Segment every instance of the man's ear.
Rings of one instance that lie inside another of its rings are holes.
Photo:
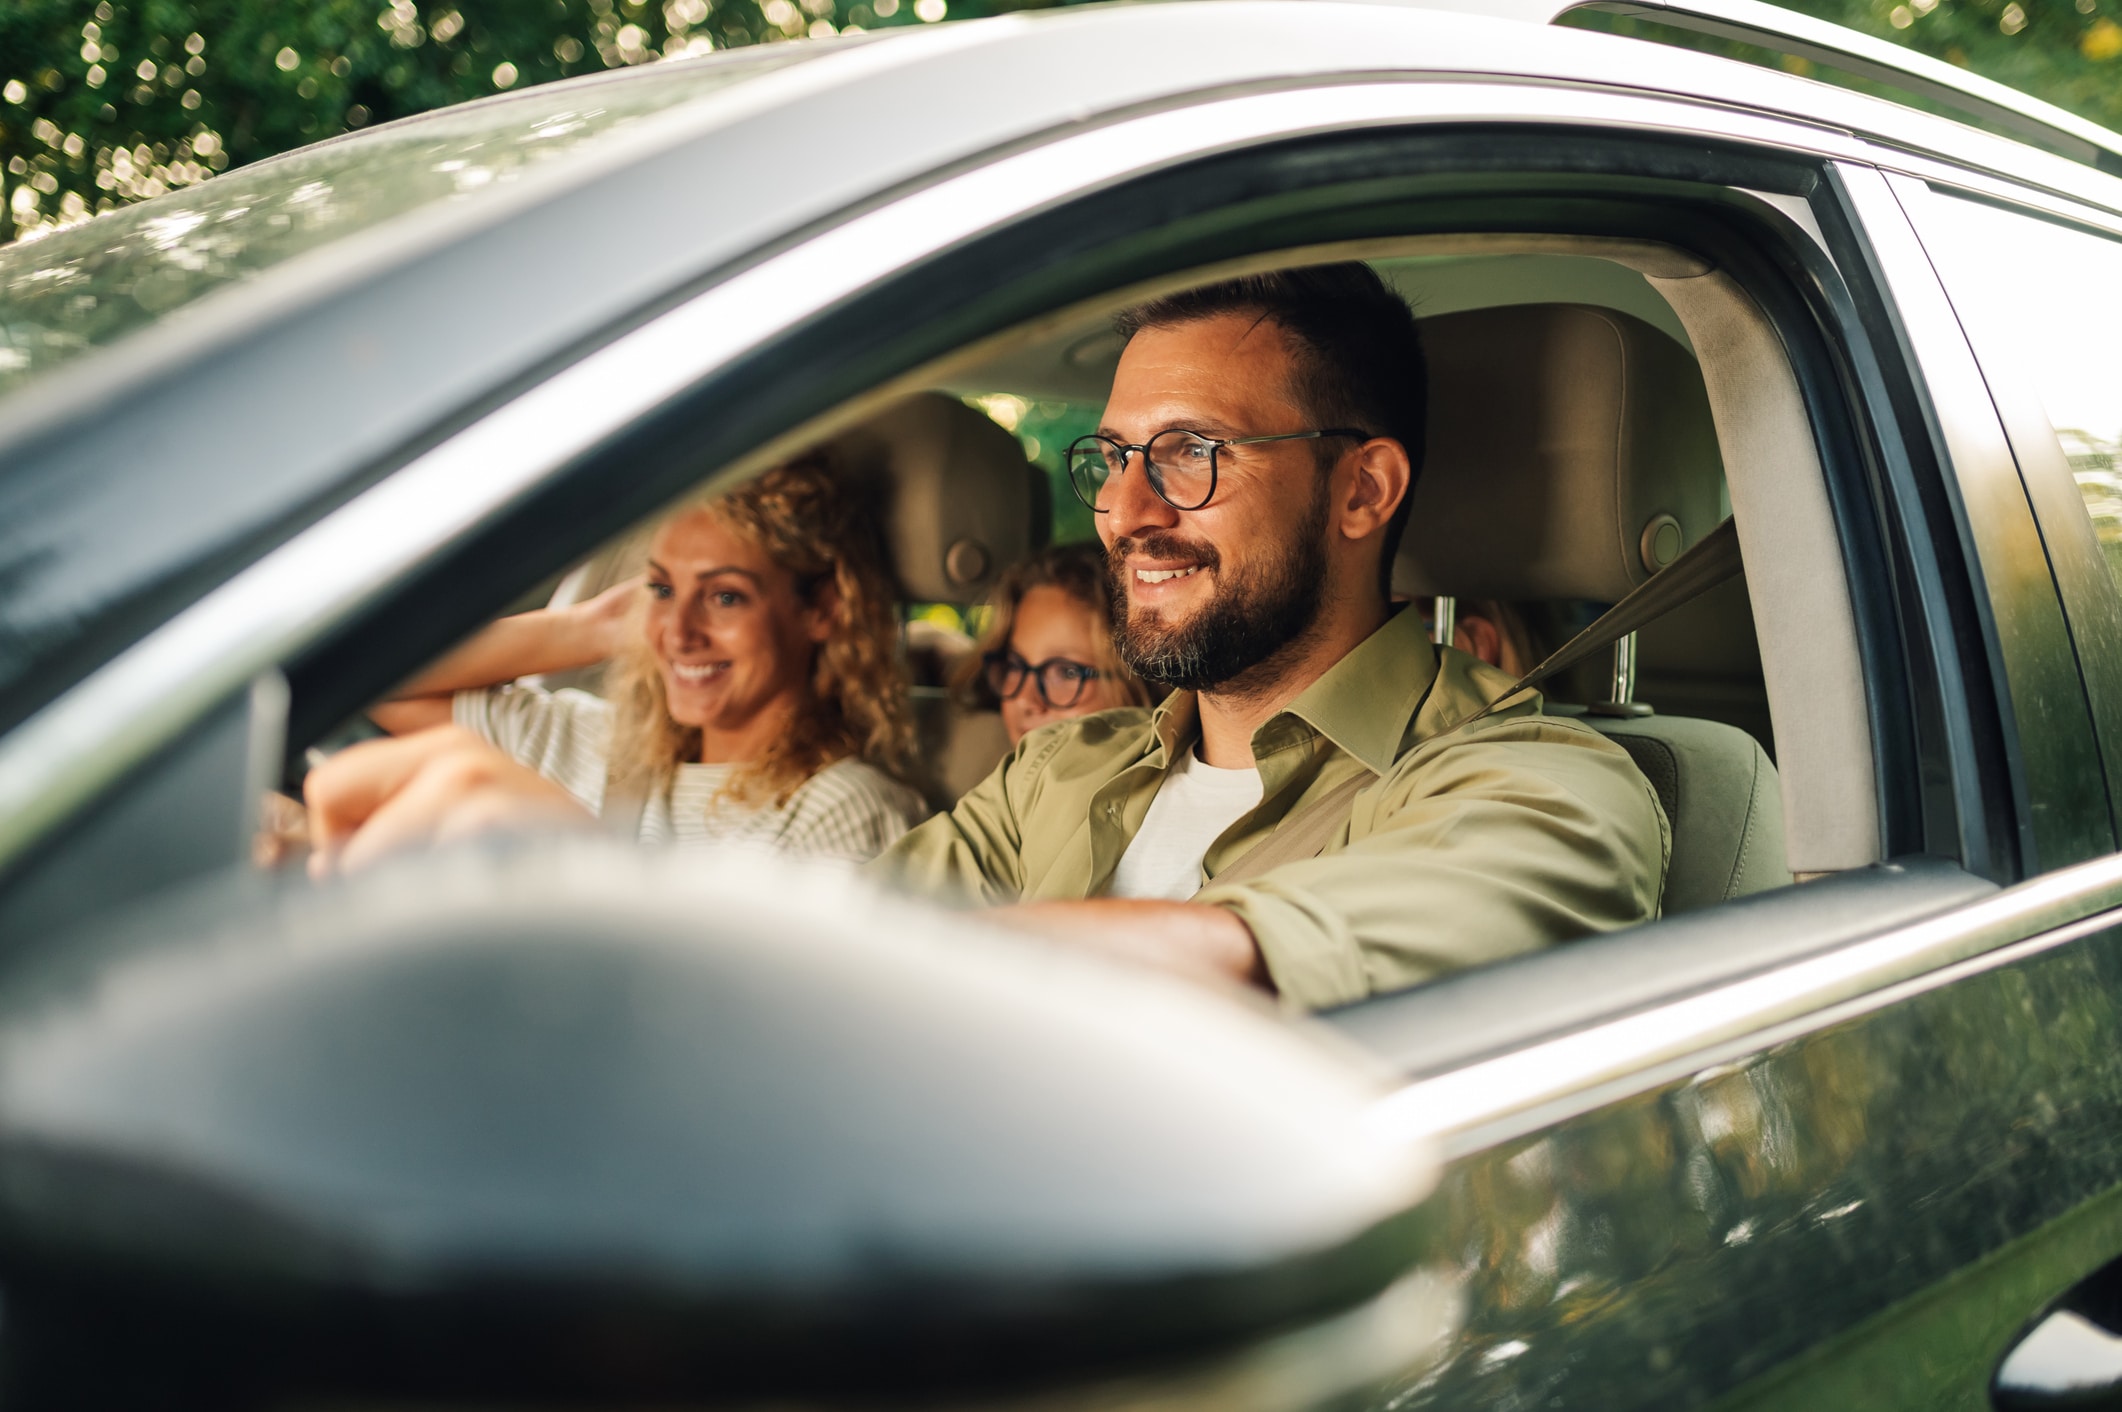
[[[1351,458],[1351,469],[1339,510],[1340,530],[1348,539],[1362,541],[1385,530],[1409,489],[1413,470],[1405,448],[1396,440],[1380,437],[1362,443]]]

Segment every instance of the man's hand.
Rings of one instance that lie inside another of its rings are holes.
[[[1011,905],[987,910],[984,915],[998,924],[1199,980],[1236,983],[1273,993],[1275,987],[1250,929],[1233,911],[1199,903],[1124,899],[1093,899]]]
[[[447,842],[491,831],[593,827],[594,820],[569,793],[458,726],[442,726],[394,739],[365,742],[341,752],[308,773],[304,788],[312,848],[309,869],[313,877],[358,870],[388,853],[410,846]]]

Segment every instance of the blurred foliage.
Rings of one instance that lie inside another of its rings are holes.
[[[2122,3],[2112,0],[1891,0],[1802,0],[1791,7],[1905,45],[2038,97],[2107,127],[2122,129]]]
[[[1785,7],[1903,45],[2040,98],[2106,127],[2122,130],[2122,0],[1783,0]],[[1640,12],[1626,16],[1578,10],[1563,21],[1572,26],[1643,37],[1778,68],[1884,96],[1966,121],[1966,116],[1902,91],[1820,68],[1806,60],[1731,41],[1708,38],[1657,23]]]
[[[204,179],[213,172],[351,130],[511,88],[688,53],[1026,8],[1026,0],[120,0],[0,0],[0,241]]]
[[[213,172],[336,134],[509,88],[692,52],[1068,3],[1055,0],[0,0],[0,241],[204,179]],[[1800,9],[1916,48],[2028,91],[2108,125],[2122,126],[2122,0],[1797,0]],[[1625,29],[1641,21],[1589,16],[1596,27]]]

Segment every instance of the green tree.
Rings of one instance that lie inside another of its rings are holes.
[[[1791,6],[1821,18],[1906,45],[2038,97],[2110,128],[2122,129],[2122,7],[2117,0],[1795,0]]]
[[[1909,47],[2040,98],[2109,128],[2122,129],[2122,0],[1780,0],[1789,8]],[[1807,61],[1745,44],[1694,35],[1657,21],[1648,10],[1619,15],[1588,9],[1571,13],[1564,22],[1573,26],[1645,37],[1776,67],[1866,91],[1883,91],[1874,83],[1815,68]],[[1888,91],[1888,96],[1924,107],[1936,106],[1908,93]]]
[[[943,19],[951,0],[102,0],[0,0],[0,240],[204,179],[213,172],[349,130],[523,85],[690,52]],[[1015,0],[957,0],[956,14],[975,14],[1016,7]]]

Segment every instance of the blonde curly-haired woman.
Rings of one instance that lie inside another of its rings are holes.
[[[400,735],[451,722],[500,747],[642,842],[746,845],[861,862],[881,851],[928,812],[903,778],[913,742],[905,683],[896,659],[892,596],[867,526],[818,461],[803,460],[776,469],[727,495],[682,506],[661,522],[650,541],[648,572],[578,605],[517,615],[494,623],[369,714],[386,730]],[[515,684],[519,677],[608,661],[605,696]]]

